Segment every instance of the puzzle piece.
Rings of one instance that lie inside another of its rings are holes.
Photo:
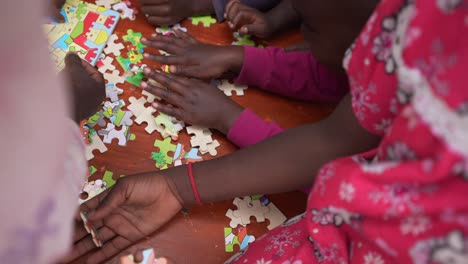
[[[191,17],[192,23],[192,24],[196,26],[202,23],[204,27],[210,27],[211,25],[216,23],[216,19],[210,16],[200,16],[196,17]]]
[[[199,150],[197,148],[193,148],[183,157],[186,159],[187,163],[193,163],[198,162],[203,160],[203,158],[202,157],[198,155]]]
[[[156,30],[157,33],[164,35],[174,34],[174,29],[177,29],[184,32],[187,32],[187,28],[183,27],[178,23],[175,24],[171,26],[165,26],[157,27]]]
[[[244,90],[248,89],[248,86],[241,86],[233,84],[232,84],[227,80],[222,80],[220,84],[217,86],[219,90],[223,91],[224,92],[226,96],[232,96],[232,92],[235,92],[237,96],[243,96],[244,94]]]
[[[129,99],[130,105],[126,108],[129,110],[133,113],[133,115],[137,117],[141,115],[145,110],[146,108],[145,106],[146,100],[142,97],[138,99],[137,99],[134,97],[130,97]]]
[[[87,176],[88,178],[95,174],[97,171],[96,167],[93,166],[89,166]]]
[[[217,149],[220,145],[220,143],[216,140],[215,140],[205,146],[207,147],[207,150],[205,151],[200,150],[201,154],[205,154],[208,153],[212,156],[216,156],[217,154],[217,152],[216,147]]]
[[[110,171],[105,171],[105,172],[102,179],[106,184],[106,188],[110,188],[115,185],[116,181],[113,178],[114,173]]]
[[[118,139],[118,145],[121,146],[125,146],[127,143],[127,139],[125,133],[127,129],[125,125],[121,130],[117,130],[114,124],[110,123],[108,123],[106,129],[100,130],[98,133],[99,135],[104,136],[103,142],[110,145],[113,139]]]
[[[255,217],[257,222],[265,222],[265,214],[269,212],[270,208],[263,206],[259,200],[252,200],[250,196],[245,196],[243,199],[235,198],[233,204],[235,204],[238,209],[233,211],[232,214],[235,217],[240,218],[243,226],[250,224],[250,217],[253,216]],[[234,228],[236,226],[230,226]]]
[[[138,71],[134,76],[130,76],[126,78],[126,81],[138,87],[139,87],[141,83],[145,77],[144,73],[142,71]]]
[[[123,71],[129,71],[130,69],[130,60],[127,58],[121,57],[123,56],[119,56],[118,55],[117,60],[119,64],[122,68],[123,69],[125,70]]]
[[[233,35],[233,37],[237,40],[233,42],[232,41],[232,45],[243,46],[251,46],[255,47],[256,45],[254,41],[250,38],[250,35],[246,35],[240,36],[239,32],[235,32]]]
[[[132,45],[138,49],[139,53],[143,53],[143,49],[147,47],[145,45],[141,43],[142,33],[140,32],[135,32],[131,29],[128,29],[127,31],[127,35],[123,36],[123,40],[126,42],[130,42]]]
[[[114,60],[114,59],[110,57],[106,57],[106,58],[100,60],[100,64],[101,63],[103,64],[99,67],[98,71],[102,73],[103,74],[109,71],[113,71],[116,70],[116,67],[112,64]]]
[[[121,50],[125,48],[125,46],[121,43],[116,43],[117,39],[118,41],[118,36],[115,34],[114,34],[110,36],[108,41],[107,43],[107,47],[103,50],[105,54],[112,54],[117,57],[121,55]]]
[[[103,73],[104,79],[108,81],[108,83],[111,83],[115,85],[119,84],[123,84],[125,81],[125,77],[121,76],[120,77],[120,72],[117,70],[112,71],[112,73]]]
[[[93,150],[99,150],[100,153],[103,153],[107,151],[108,150],[106,146],[104,144],[101,139],[97,134],[93,134],[90,139],[91,139],[92,143],[86,146],[85,150],[86,158],[88,161],[94,158]]]
[[[104,119],[104,115],[102,110],[101,110],[89,118],[87,122],[88,126],[93,127],[97,124],[98,125],[102,127],[106,125],[106,123]]]
[[[123,111],[120,109],[118,109],[114,114],[115,118],[116,119],[112,122],[117,126],[125,125],[123,126],[129,126],[133,125],[133,120],[130,118],[133,116],[132,112],[128,111]]]
[[[269,220],[269,224],[267,227],[270,231],[283,223],[287,220],[286,216],[272,203],[269,203],[267,207],[269,208],[269,211],[268,212],[264,214],[265,218]]]
[[[114,0],[96,0],[96,5],[101,6],[107,9],[111,9],[112,5],[116,3],[118,1]]]
[[[236,235],[233,234],[233,229],[228,227],[224,227],[225,245],[225,251],[228,252],[233,252],[234,250],[234,245],[238,245],[240,246],[240,250],[244,250],[248,245],[249,244],[255,241],[255,237],[252,236],[247,234],[247,228],[242,227],[238,229],[238,234]]]
[[[233,210],[229,209],[228,210],[225,215],[227,217],[231,219],[230,223],[230,227],[232,228],[236,228],[239,225],[243,226],[242,219],[240,217],[234,216]]]
[[[213,142],[213,140],[211,136],[212,134],[210,130],[206,128],[204,128],[197,126],[191,126],[186,128],[188,134],[192,134],[195,135],[191,137],[191,143],[192,147],[199,147],[201,153],[202,152],[209,152],[209,146],[207,145]]]
[[[158,148],[159,148],[159,153],[160,153],[164,156],[158,155],[163,158],[166,165],[172,164],[173,160],[174,159],[167,154],[170,152],[175,152],[176,150],[176,146],[172,144],[170,138],[167,138],[163,140],[165,141],[155,140],[154,146]],[[162,162],[160,161],[160,164],[164,163]],[[157,166],[158,168],[158,164],[157,162]]]
[[[129,60],[131,64],[139,64],[143,59],[144,58],[142,54],[137,52],[138,51],[129,51],[127,54]]]
[[[166,138],[170,136],[174,141],[178,140],[178,135],[181,130],[183,130],[185,124],[182,122],[173,123],[174,118],[167,115],[163,113],[161,113],[156,117],[155,121],[158,125],[164,127],[164,131],[160,131],[162,138]]]
[[[85,199],[79,199],[79,204],[85,203],[87,201],[95,197],[107,189],[106,187],[106,183],[101,180],[97,180],[95,181],[87,182],[83,185],[82,192],[87,194],[87,198]]]
[[[146,100],[148,103],[152,103],[156,100],[160,100],[160,98],[150,93],[145,90],[142,90],[142,95],[147,97]]]
[[[138,115],[135,121],[136,123],[140,125],[144,122],[147,123],[147,128],[146,126],[145,130],[148,134],[152,134],[155,131],[161,132],[164,128],[161,128],[163,127],[157,125],[155,121],[155,117],[152,115],[157,111],[153,108],[151,107],[147,107],[143,112]]]
[[[124,2],[120,2],[112,6],[112,9],[119,12],[122,19],[128,19],[132,20],[132,21],[136,19],[135,10],[127,6],[128,5]]]
[[[107,98],[111,100],[111,102],[115,102],[119,100],[119,99],[118,95],[122,94],[124,90],[117,87],[113,84],[107,84],[105,89],[106,97]]]

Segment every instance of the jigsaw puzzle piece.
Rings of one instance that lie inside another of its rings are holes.
[[[109,39],[107,43],[107,47],[103,50],[105,54],[112,54],[117,57],[121,55],[121,50],[125,48],[125,46],[121,43],[117,43],[118,37],[116,34],[114,34],[110,36]]]
[[[170,138],[167,138],[163,140],[165,141],[155,140],[154,146],[160,149],[158,153],[160,153],[158,158],[160,159],[163,158],[165,162],[159,161],[159,164],[161,164],[165,163],[165,165],[169,165],[172,164],[173,160],[173,158],[169,156],[169,152],[175,152],[176,150],[176,146],[172,144]]]
[[[200,23],[203,24],[204,27],[209,27],[213,24],[216,24],[216,19],[210,16],[198,16],[196,17],[191,17],[192,24],[196,26],[200,24]]]
[[[267,207],[269,208],[269,211],[268,212],[264,214],[265,218],[269,220],[269,225],[266,227],[270,230],[271,230],[284,223],[287,219],[286,217],[273,203],[269,203]]]
[[[97,133],[105,137],[104,138],[103,142],[110,145],[113,139],[118,139],[118,145],[121,146],[125,146],[127,142],[127,139],[125,135],[126,130],[126,126],[124,126],[121,130],[117,130],[114,124],[110,123],[109,123],[106,128],[107,129],[101,130]]]
[[[133,115],[134,114],[130,111],[123,111],[120,109],[118,109],[114,114],[114,116],[117,118],[112,122],[117,126],[125,125],[123,126],[129,126],[133,125],[133,121],[131,118]]]
[[[175,142],[178,138],[178,135],[181,130],[183,130],[184,126],[183,122],[173,123],[174,118],[160,112],[160,113],[157,118],[156,116],[155,122],[160,126],[164,127],[164,131],[160,132],[162,137],[166,138],[170,136]]]
[[[112,6],[112,9],[119,12],[121,14],[121,18],[124,19],[128,19],[132,20],[132,21],[136,19],[135,10],[131,8],[124,2],[120,2]]]
[[[110,188],[115,185],[116,181],[113,178],[114,173],[110,171],[105,171],[105,172],[102,179],[106,184],[106,187],[109,188]]]
[[[184,32],[187,32],[187,28],[183,27],[178,23],[175,24],[171,26],[165,26],[157,27],[156,30],[157,33],[164,35],[174,34],[174,30],[177,29]]]
[[[97,124],[98,125],[102,127],[106,125],[106,123],[104,119],[104,115],[102,110],[101,110],[89,118],[87,122],[88,126],[93,127]]]
[[[192,147],[199,147],[201,153],[206,152],[210,151],[209,150],[208,144],[213,142],[212,135],[211,131],[209,129],[198,126],[191,126],[186,128],[187,133],[195,135],[191,137],[191,143]]]
[[[100,60],[101,65],[98,70],[100,72],[103,74],[109,71],[111,72],[117,69],[116,68],[113,64],[114,59],[108,56],[103,59]]]
[[[138,99],[137,99],[134,97],[130,97],[129,99],[130,105],[126,108],[129,110],[133,113],[133,115],[137,117],[142,114],[145,110],[146,108],[145,106],[146,100],[142,97]]]
[[[235,204],[238,209],[233,211],[233,216],[241,218],[241,220],[244,226],[250,223],[250,217],[254,216],[257,222],[265,222],[265,214],[269,212],[269,207],[263,206],[259,200],[252,200],[250,196],[245,196],[243,199],[235,198],[233,204]]]
[[[232,228],[236,228],[238,225],[245,226],[242,222],[242,220],[241,218],[234,215],[234,211],[230,209],[229,208],[225,215],[227,217],[231,219],[230,223],[230,227]]]
[[[146,96],[146,100],[148,103],[152,103],[156,100],[160,100],[160,98],[150,93],[145,90],[142,90],[142,95],[145,96]]]
[[[134,76],[128,76],[126,79],[127,82],[136,86],[139,87],[144,78],[146,77],[142,71],[138,71]]]
[[[94,158],[93,150],[99,150],[100,153],[103,153],[107,151],[108,150],[107,148],[102,141],[98,134],[92,134],[90,138],[92,142],[91,144],[87,145],[86,144],[85,150],[86,158],[88,161]]]
[[[156,111],[153,107],[147,107],[143,112],[138,115],[135,121],[136,123],[140,125],[143,123],[147,123],[147,128],[146,126],[145,130],[148,134],[152,134],[155,131],[161,132],[164,128],[158,126],[153,115]]]
[[[205,151],[203,151],[200,149],[201,154],[205,154],[208,153],[212,156],[216,156],[217,154],[217,150],[216,150],[220,145],[220,143],[216,140],[215,140],[205,146],[207,147],[207,150]]]
[[[235,92],[237,96],[243,96],[244,94],[244,90],[248,89],[248,86],[241,86],[230,83],[228,80],[222,80],[220,84],[217,86],[219,90],[223,91],[224,92],[226,96],[232,96],[232,92]]]
[[[110,84],[110,83],[106,85],[106,91],[105,89],[106,97],[107,98],[111,100],[111,102],[115,102],[119,100],[118,94],[119,95],[123,93],[123,89],[121,89],[117,87],[113,84]]]
[[[100,180],[96,180],[96,181],[87,182],[83,185],[82,192],[87,194],[87,198],[85,199],[79,199],[79,204],[85,203],[87,201],[95,197],[107,189],[106,184],[104,181]]]
[[[119,84],[123,84],[125,81],[125,77],[121,76],[120,77],[120,72],[117,70],[112,71],[112,73],[103,73],[104,79],[108,81],[108,83],[111,83],[115,85]]]

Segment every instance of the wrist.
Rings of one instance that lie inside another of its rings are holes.
[[[232,46],[228,46],[222,47],[226,49],[224,53],[227,64],[228,65],[226,71],[237,76],[239,75],[242,69],[244,62],[244,49],[242,46],[230,45]]]
[[[231,128],[238,118],[243,111],[244,109],[243,107],[233,101],[230,105],[231,110],[223,111],[222,119],[219,123],[219,126],[215,128],[226,136],[229,132]]]
[[[187,165],[180,166],[158,172],[165,178],[167,182],[169,187],[176,198],[183,207],[188,208],[192,206],[197,204],[192,189],[189,176],[188,171]]]

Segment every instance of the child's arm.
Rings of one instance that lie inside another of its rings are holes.
[[[250,47],[228,46],[219,46],[204,44],[199,42],[188,34],[180,31],[176,31],[177,37],[171,36],[153,36],[151,40],[143,39],[143,43],[154,48],[164,50],[173,55],[167,56],[156,54],[144,54],[145,58],[154,60],[159,63],[170,65],[169,69],[171,73],[191,77],[210,79],[224,77],[227,73],[234,76],[239,75],[237,82],[260,87],[268,91],[301,100],[313,100],[338,102],[348,90],[347,78],[344,73],[339,74],[328,69],[317,61],[312,54],[299,52],[285,52],[279,48],[269,48],[263,49]]]
[[[349,91],[347,77],[345,73],[337,73],[320,64],[310,52],[286,52],[280,48],[267,48],[263,49],[245,46],[244,49],[244,62],[236,83],[249,85],[259,87],[265,90],[295,99],[337,102]]]

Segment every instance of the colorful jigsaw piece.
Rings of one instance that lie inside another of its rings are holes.
[[[198,16],[196,17],[191,17],[192,24],[196,26],[200,24],[200,23],[203,24],[204,27],[210,27],[211,25],[216,23],[216,19],[210,16]]]
[[[229,227],[225,227],[224,229],[225,245],[225,251],[228,252],[234,252],[234,245],[238,245],[240,246],[240,250],[244,250],[248,245],[249,244],[255,241],[255,237],[247,234],[247,228],[241,227],[238,230],[237,236],[233,233],[233,229]]]
[[[164,138],[171,137],[174,141],[178,140],[178,135],[180,131],[184,128],[185,124],[182,122],[177,122],[175,123],[173,122],[174,118],[160,112],[160,113],[157,118],[156,116],[155,122],[160,126],[164,127],[164,131],[160,131],[162,137]]]
[[[175,152],[176,150],[176,146],[171,143],[171,138],[167,138],[162,141],[158,140],[155,140],[154,146],[160,149],[157,151],[163,155],[156,155],[158,156],[159,164],[164,164],[165,162],[166,166],[172,164],[173,160],[174,159],[167,154],[170,152]],[[157,161],[156,166],[160,169],[164,169],[160,167],[159,167],[158,163]],[[164,163],[162,160],[160,159],[164,159]]]

